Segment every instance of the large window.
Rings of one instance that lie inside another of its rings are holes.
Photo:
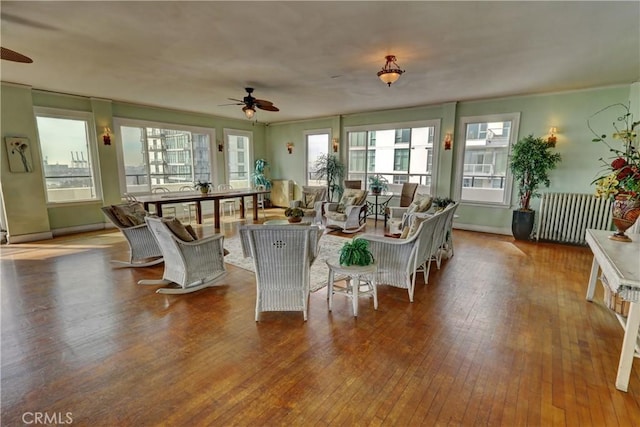
[[[170,124],[142,122],[122,119],[116,119],[114,125],[120,141],[118,152],[121,180],[121,187],[126,193],[141,194],[152,192],[154,188],[163,187],[171,191],[179,191],[184,187],[192,187],[196,181],[211,182],[213,177],[211,164],[215,164],[212,157],[211,141],[215,140],[213,129],[186,127]]]
[[[306,145],[306,163],[307,167],[306,178],[306,185],[313,186],[326,186],[327,184],[326,178],[322,179],[317,179],[316,174],[315,165],[316,161],[320,156],[329,154],[329,150],[330,130],[321,130],[319,131],[312,131],[305,133]]]
[[[251,174],[253,170],[252,165],[252,143],[253,137],[251,132],[229,129],[224,129],[225,144],[226,148],[227,182],[234,188],[248,188],[252,187]]]
[[[401,184],[405,182],[413,182],[433,189],[433,179],[435,175],[433,159],[438,145],[433,143],[439,139],[439,120],[430,121],[405,123],[395,125],[361,126],[347,129],[348,153],[348,180],[361,180],[368,184],[368,175],[377,174],[383,175],[391,184]]]
[[[517,138],[519,119],[519,113],[461,118],[459,134],[465,135],[464,148],[458,152],[458,164],[456,176],[456,198],[464,202],[509,206],[511,193],[510,173],[508,167],[508,159],[510,148]]]
[[[46,189],[46,199],[48,203],[58,203],[97,200],[101,198],[98,175],[96,148],[96,133],[91,114],[87,113],[39,108],[35,112],[41,151],[43,173]]]

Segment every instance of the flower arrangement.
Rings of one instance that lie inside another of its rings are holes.
[[[603,142],[612,154],[611,158],[607,160],[600,158],[605,172],[591,182],[596,184],[596,196],[603,198],[634,200],[640,200],[640,156],[637,145],[635,127],[639,125],[640,121],[633,122],[633,117],[629,110],[629,106],[622,104],[613,104],[595,113],[587,122],[588,127],[596,137],[592,142]],[[611,138],[622,142],[622,148],[614,148],[607,139],[607,135],[596,133],[593,129],[590,121],[594,116],[614,108],[623,110],[622,114],[613,123],[614,131]]]

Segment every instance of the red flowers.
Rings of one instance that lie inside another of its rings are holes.
[[[614,160],[611,164],[611,166],[614,170],[618,170],[622,168],[627,165],[627,161],[623,158],[619,157],[618,158]]]

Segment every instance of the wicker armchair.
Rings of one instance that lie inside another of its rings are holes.
[[[423,247],[418,255],[418,267],[416,272],[423,272],[424,283],[427,284],[431,264],[434,260],[438,269],[440,269],[442,257],[443,253],[449,251],[453,254],[452,231],[452,225],[453,217],[460,202],[456,202],[455,204],[451,204],[442,211],[433,214],[416,214],[412,217],[431,217],[435,219],[435,225],[432,242],[429,248]]]
[[[165,260],[165,266],[162,280],[140,280],[137,284],[146,285],[156,285],[177,284],[180,288],[159,288],[156,293],[171,294],[181,294],[193,292],[214,285],[226,272],[224,261],[223,234],[218,234],[202,239],[191,241],[184,241],[176,236],[169,228],[162,218],[147,217],[145,220],[149,228],[157,240]]]
[[[297,207],[302,209],[304,213],[303,221],[314,223],[321,223],[322,219],[323,205],[326,203],[327,187],[319,186],[302,186],[302,193],[301,200],[294,200],[289,203],[291,208]]]
[[[366,199],[369,192],[365,190],[349,189],[345,189],[340,203],[326,203],[324,216],[326,220],[326,227],[340,229],[345,233],[354,233],[363,229],[366,225],[367,208]]]
[[[241,239],[244,255],[253,258],[256,280],[256,297],[255,320],[259,321],[259,313],[266,311],[302,311],[304,320],[307,321],[308,305],[310,290],[310,267],[317,256],[319,251],[318,243],[322,233],[321,229],[316,226],[278,225],[247,225],[240,228]]]
[[[129,261],[112,260],[111,263],[125,267],[146,267],[158,264],[163,262],[162,253],[155,239],[145,223],[134,225],[129,221],[125,225],[118,217],[113,209],[122,206],[131,206],[131,204],[107,206],[101,208],[106,217],[122,232],[129,246]],[[120,216],[123,220],[127,218]]]
[[[357,236],[353,239],[366,239],[369,243],[369,248],[375,258],[378,268],[375,281],[379,285],[385,284],[400,288],[407,289],[410,302],[413,302],[415,283],[416,270],[419,265],[418,257],[426,248],[431,249],[437,217],[426,217],[414,222],[415,229],[407,238],[403,239],[367,234]]]
[[[415,213],[423,213],[429,210],[432,204],[432,198],[430,195],[426,194],[415,193],[411,202],[406,207],[389,207],[389,214],[388,221],[390,234],[394,234],[401,233],[406,224],[408,216]]]
[[[385,213],[384,224],[385,230],[387,226],[387,222],[389,217],[401,218],[403,213],[405,213],[407,208],[410,206],[414,199],[415,194],[418,187],[418,183],[410,183],[406,182],[402,184],[400,196],[399,207],[389,206],[385,207]]]

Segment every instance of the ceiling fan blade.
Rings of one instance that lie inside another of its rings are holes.
[[[244,103],[227,103],[225,104],[220,104],[217,106],[225,106],[240,105],[244,105]]]
[[[0,46],[0,58],[5,60],[22,63],[33,63],[32,59],[26,56],[12,50]]]
[[[242,104],[238,104],[240,105],[244,104],[244,101],[242,100],[237,99],[233,98],[229,98],[227,99],[231,101],[235,101]]]
[[[269,101],[260,99],[255,99],[254,103],[255,102],[258,105],[273,105],[273,103]]]
[[[256,107],[263,110],[276,112],[280,110],[276,107],[272,105],[260,105],[256,104]]]

